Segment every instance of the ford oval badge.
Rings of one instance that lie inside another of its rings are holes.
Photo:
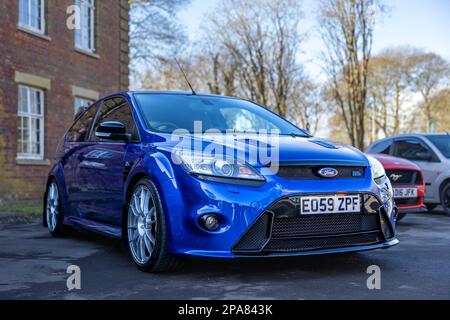
[[[318,173],[319,175],[325,178],[332,178],[337,176],[339,172],[336,169],[332,168],[323,168],[318,171]]]

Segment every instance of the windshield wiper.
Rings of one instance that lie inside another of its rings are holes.
[[[309,137],[305,134],[291,133],[283,133],[279,135],[282,136],[290,136],[294,138],[300,137],[303,138]]]

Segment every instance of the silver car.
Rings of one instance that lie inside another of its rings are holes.
[[[370,145],[366,152],[371,153],[383,153],[410,160],[416,164],[422,169],[425,181],[426,190],[424,202],[430,211],[441,203],[447,215],[450,215],[450,135],[448,134],[407,134],[390,137],[377,141]]]

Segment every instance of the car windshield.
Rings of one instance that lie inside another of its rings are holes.
[[[135,96],[142,114],[149,129],[153,131],[165,133],[172,133],[177,130],[181,129],[186,130],[191,133],[204,133],[209,130],[219,131],[223,133],[232,131],[238,133],[243,133],[260,132],[264,130],[268,132],[279,131],[279,134],[286,135],[296,135],[308,137],[307,133],[285,120],[271,112],[251,102],[243,100],[223,97],[216,97],[196,95],[170,94],[146,93],[137,93]]]
[[[439,150],[446,158],[450,158],[450,135],[429,135],[431,136],[427,136],[427,137]]]

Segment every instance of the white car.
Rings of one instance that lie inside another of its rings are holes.
[[[422,169],[425,181],[425,187],[426,189],[424,202],[430,210],[441,204],[447,215],[450,215],[450,136],[448,133],[434,134],[423,134],[407,134],[390,137],[377,141],[370,145],[366,152],[371,153],[381,153],[407,159],[415,163]]]

